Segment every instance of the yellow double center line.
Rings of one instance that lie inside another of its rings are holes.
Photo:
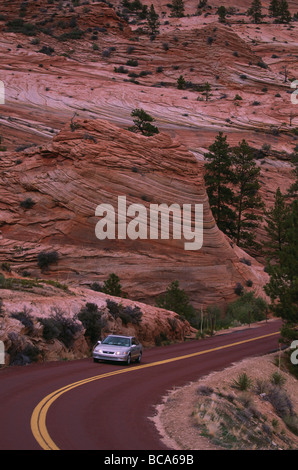
[[[94,381],[110,377],[115,375],[132,372],[173,362],[198,356],[212,352],[236,346],[280,334],[280,331],[229,344],[185,355],[172,358],[138,366],[126,368],[87,378],[73,383],[59,389],[46,396],[43,400],[41,400],[35,408],[31,417],[31,430],[34,437],[43,450],[60,450],[50,436],[47,429],[46,422],[47,413],[50,407],[60,396],[69,391],[82,385],[90,383]]]

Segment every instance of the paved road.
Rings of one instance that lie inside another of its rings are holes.
[[[240,331],[224,334],[198,341],[194,341],[146,350],[141,364],[128,366],[108,363],[93,363],[92,359],[15,367],[0,370],[0,450],[38,450],[42,449],[81,450],[161,450],[166,449],[149,417],[154,415],[154,406],[161,402],[162,396],[174,386],[180,386],[216,370],[220,370],[234,362],[244,358],[271,352],[278,347],[280,321],[271,321],[254,328],[246,328]]]

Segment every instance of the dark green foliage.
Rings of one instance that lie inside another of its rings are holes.
[[[159,131],[157,127],[151,124],[151,123],[155,121],[155,119],[142,109],[137,108],[132,111],[131,115],[133,118],[134,126],[129,129],[132,131],[137,131],[146,136],[151,136],[159,133]]]
[[[85,306],[81,308],[80,312],[78,314],[78,318],[81,322],[85,330],[85,336],[90,339],[91,344],[95,344],[101,336],[101,331],[104,324],[102,317],[102,312],[98,308],[96,304],[88,302]]]
[[[225,23],[226,20],[227,10],[225,6],[220,6],[217,11],[218,17],[219,15],[219,20],[221,23]]]
[[[280,8],[279,4],[280,4],[279,0],[271,0],[269,7],[269,12],[270,16],[277,18],[279,15]]]
[[[26,200],[21,201],[20,205],[22,208],[29,209],[33,207],[36,203],[32,200],[33,199],[29,197],[29,198],[24,199]]]
[[[107,299],[107,307],[110,313],[113,317],[115,319],[119,318],[121,319],[123,324],[126,325],[129,323],[136,324],[136,325],[141,323],[142,317],[143,314],[141,310],[137,305],[133,307],[129,305],[125,307],[121,304],[119,304],[109,299]]]
[[[266,293],[270,296],[272,303],[271,307],[274,313],[283,319],[285,323],[296,325],[298,322],[298,200],[295,200],[291,206],[291,210],[286,222],[287,231],[282,249],[277,254],[277,260],[274,264],[268,263],[267,270],[270,276],[270,281],[265,287]]]
[[[257,211],[262,209],[264,205],[259,194],[260,185],[259,181],[260,169],[256,164],[254,160],[254,156],[252,150],[245,140],[242,140],[238,147],[234,148],[233,153],[233,181],[235,190],[232,204],[234,208],[236,217],[235,224],[236,222],[235,240],[238,245],[245,248],[252,247],[257,247],[255,240],[255,231],[259,222],[262,218]]]
[[[143,314],[140,308],[137,306],[131,307],[133,306],[125,306],[127,307],[121,309],[119,315],[124,325],[126,325],[129,323],[135,324],[136,325],[140,324],[142,317]]]
[[[38,266],[43,270],[48,268],[50,264],[57,263],[59,257],[58,252],[54,250],[55,251],[46,252],[44,251],[38,254],[37,260],[38,262]]]
[[[246,292],[244,291],[237,300],[229,304],[226,313],[226,320],[231,323],[236,320],[243,324],[247,324],[252,322],[261,321],[265,319],[268,306],[265,300],[260,297],[255,297],[254,292]]]
[[[39,51],[40,53],[47,54],[45,55],[51,56],[55,51],[52,47],[48,46],[46,46],[44,45]]]
[[[186,293],[183,289],[180,289],[178,281],[173,281],[168,287],[165,294],[159,296],[156,300],[156,306],[162,308],[175,312],[190,322],[194,321],[195,315],[195,310],[193,306],[192,306]]]
[[[11,313],[11,317],[16,319],[20,321],[26,329],[27,330],[27,334],[32,334],[34,330],[34,322],[32,316],[30,315],[31,311],[25,305],[23,309],[23,310],[19,312]]]
[[[156,35],[158,33],[160,24],[159,20],[159,16],[156,12],[154,8],[153,4],[151,4],[149,11],[147,15],[147,21],[150,32],[152,35]]]
[[[256,23],[260,23],[262,19],[263,15],[262,14],[262,5],[260,0],[253,0],[251,6],[247,12],[248,15],[252,17],[253,21]]]
[[[179,18],[184,16],[184,1],[182,0],[172,0],[171,9],[172,10],[171,15],[173,17],[177,17]]]
[[[43,335],[44,339],[48,340],[57,339],[63,343],[67,348],[71,348],[76,337],[82,330],[82,325],[72,318],[68,316],[59,308],[53,308],[52,313],[49,317],[45,318],[42,317],[38,318],[39,322],[43,325]]]
[[[181,90],[185,88],[186,82],[183,76],[181,74],[177,80],[177,88]]]
[[[287,0],[271,0],[269,7],[269,10],[270,16],[274,17],[276,22],[281,23],[289,23],[291,20],[291,16]]]
[[[20,33],[28,36],[32,36],[36,35],[36,26],[30,23],[26,23],[23,19],[19,18],[6,22],[7,31],[9,32]]]
[[[121,297],[123,293],[122,292],[122,288],[120,282],[120,278],[114,273],[112,273],[109,277],[104,283],[102,288],[102,292],[106,294],[108,294],[112,296]]]
[[[228,234],[233,235],[235,231],[235,215],[231,207],[233,199],[233,192],[231,188],[231,184],[233,176],[232,167],[232,161],[231,150],[227,141],[227,137],[220,132],[215,141],[209,148],[209,153],[205,154],[205,157],[207,161],[205,165],[205,173],[204,177],[210,205],[212,212],[219,229]]]
[[[268,236],[269,236],[269,241],[265,243],[266,255],[270,260],[277,259],[285,243],[286,239],[288,220],[290,212],[290,208],[286,201],[286,197],[281,194],[280,188],[278,188],[275,195],[275,200],[273,208],[265,212],[265,217],[266,224],[265,228]]]
[[[33,345],[32,343],[27,340],[26,336],[20,335],[14,332],[8,333],[9,345],[7,351],[10,357],[10,365],[15,365],[20,366],[27,365],[38,360],[40,356],[41,352],[38,347]]]
[[[83,31],[78,28],[74,28],[73,30],[67,33],[64,33],[58,37],[58,40],[64,42],[64,41],[73,40],[77,40],[81,39],[84,35],[84,31]]]
[[[239,390],[242,391],[246,391],[251,387],[252,383],[252,381],[250,377],[244,372],[238,376],[238,378],[233,380],[233,386]]]

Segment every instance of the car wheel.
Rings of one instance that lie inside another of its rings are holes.
[[[94,358],[93,357],[93,362],[96,363],[100,362],[99,361],[98,359]]]
[[[142,355],[141,351],[138,357],[136,362],[139,363],[141,362]]]
[[[127,358],[126,364],[129,365],[131,362],[131,355],[129,354]]]

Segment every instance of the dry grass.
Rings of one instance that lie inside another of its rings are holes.
[[[166,444],[175,449],[201,450],[206,449],[273,449],[298,449],[298,411],[297,380],[285,370],[277,368],[276,353],[266,356],[244,360],[223,371],[212,374],[188,385],[188,386],[171,391],[157,409],[158,413],[154,420]],[[244,391],[238,382],[241,375],[246,375],[248,379]]]

